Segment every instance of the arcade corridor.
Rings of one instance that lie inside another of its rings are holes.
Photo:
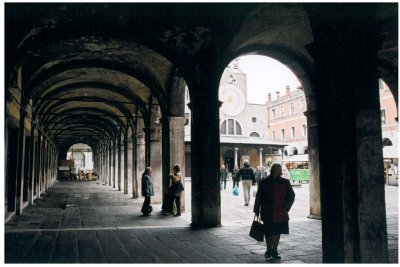
[[[93,151],[94,171],[106,187],[134,201],[141,196],[141,175],[146,166],[151,166],[154,189],[153,205],[161,205],[169,184],[168,174],[175,163],[185,166],[184,128],[185,124],[185,86],[189,89],[191,117],[191,173],[181,175],[191,178],[191,201],[185,205],[190,212],[190,235],[202,235],[221,225],[221,198],[218,180],[220,147],[219,84],[223,71],[229,62],[241,55],[256,54],[272,57],[291,69],[303,86],[307,104],[308,146],[310,168],[309,215],[321,219],[322,263],[388,263],[389,259],[383,161],[378,79],[383,79],[397,102],[398,94],[398,5],[371,3],[332,4],[308,3],[84,3],[5,3],[5,180],[5,219],[23,220],[24,213],[33,211],[42,194],[55,194],[58,189],[57,177],[58,161],[66,159],[69,148],[75,144],[87,144]],[[56,198],[44,198],[44,205],[80,204],[89,206],[93,204],[86,199],[89,189],[70,198],[60,195]],[[126,220],[104,214],[93,221],[89,207],[81,215],[87,225]],[[63,221],[68,227],[77,223],[73,206],[66,206],[64,210],[71,213],[71,220]],[[61,214],[50,212],[46,223],[50,229]],[[77,231],[75,236],[80,240],[79,234],[93,235],[94,231]],[[59,240],[68,240],[69,231],[62,231]],[[55,233],[50,231],[43,239],[55,240]],[[32,242],[38,232],[28,232]],[[153,244],[154,239],[143,240],[145,245]],[[6,247],[14,241],[6,239]],[[24,257],[34,260],[28,253]]]

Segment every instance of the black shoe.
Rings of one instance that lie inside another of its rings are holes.
[[[151,214],[149,213],[144,213],[143,216],[151,216]]]
[[[281,259],[281,256],[278,251],[277,253],[277,250],[273,250],[272,253],[272,257],[275,259]]]
[[[264,255],[267,260],[270,260],[272,258],[272,254],[270,250],[269,252],[268,249],[265,253],[265,255]]]
[[[181,213],[177,213],[172,216],[176,217],[181,216]]]

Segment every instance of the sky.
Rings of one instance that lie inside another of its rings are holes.
[[[243,72],[247,73],[247,87],[248,103],[264,104],[268,93],[272,93],[272,100],[276,96],[276,91],[280,91],[280,96],[284,95],[286,86],[289,85],[292,91],[296,90],[297,87],[301,85],[297,78],[290,69],[278,61],[265,56],[251,55],[239,57],[239,66]]]

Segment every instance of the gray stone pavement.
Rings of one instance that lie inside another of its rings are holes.
[[[221,199],[222,227],[198,230],[190,230],[190,181],[186,182],[185,191],[186,210],[181,217],[164,216],[159,214],[161,204],[153,204],[154,211],[151,217],[141,217],[140,209],[144,198],[135,199],[97,181],[93,182],[56,182],[49,191],[36,201],[34,206],[27,207],[22,214],[5,224],[5,263],[12,263],[264,263],[265,243],[253,241],[248,235],[253,216],[252,212],[254,197],[248,207],[244,206],[242,190],[237,197],[232,194],[231,182],[228,182],[227,189],[221,191]],[[296,195],[296,201],[290,213],[290,235],[282,235],[280,245],[282,260],[271,263],[321,263],[321,221],[308,219],[308,185],[304,184],[294,188]],[[391,186],[386,187],[388,232],[390,263],[398,263],[398,188]]]

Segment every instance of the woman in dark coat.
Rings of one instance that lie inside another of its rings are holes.
[[[261,180],[256,196],[254,208],[254,212],[256,216],[261,215],[261,219],[264,223],[267,248],[265,255],[267,259],[272,257],[279,260],[281,257],[277,250],[281,234],[289,234],[289,229],[288,225],[289,217],[288,213],[295,200],[295,194],[289,180],[281,177],[282,173],[282,166],[279,164],[273,164],[271,168],[271,174],[265,179]]]
[[[141,182],[142,188],[142,194],[145,198],[141,211],[143,214],[143,216],[150,216],[151,212],[152,212],[152,208],[150,204],[151,200],[151,196],[154,196],[153,183],[152,185],[151,177],[152,171],[151,167],[146,167],[144,172],[142,175],[142,184]]]
[[[181,198],[184,188],[183,189],[182,179],[182,175],[180,171],[181,170],[181,166],[179,164],[175,164],[173,168],[173,174],[169,174],[169,177],[171,181],[171,187],[170,185],[172,195],[171,202],[172,202],[171,207],[173,207],[174,201],[176,206],[177,211],[173,216],[178,217],[176,216],[181,216]]]

